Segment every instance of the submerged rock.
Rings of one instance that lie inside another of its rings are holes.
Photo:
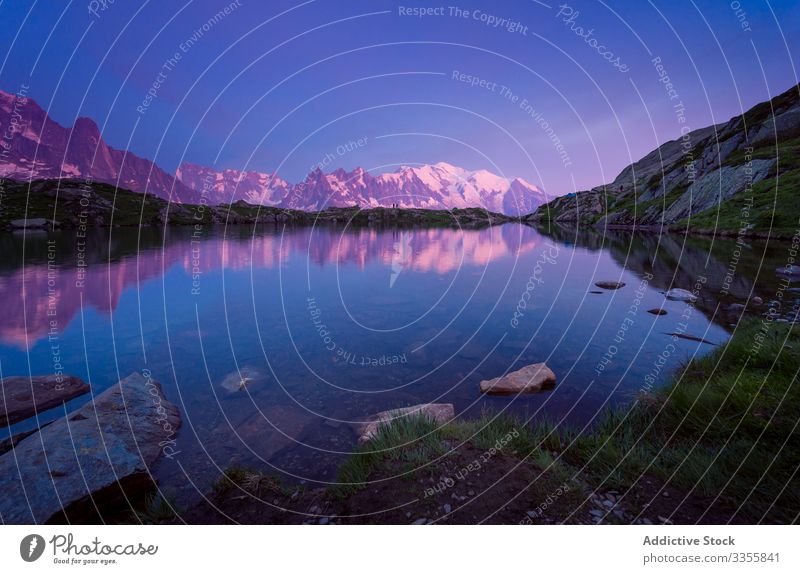
[[[59,405],[89,391],[90,386],[77,377],[51,375],[28,377],[22,376],[8,377],[0,381],[0,426],[8,426]]]
[[[135,372],[99,395],[91,402],[19,442],[12,451],[0,456],[0,515],[6,524],[24,524],[68,521],[75,523],[99,520],[96,514],[123,504],[152,485],[150,467],[163,454],[170,458],[176,454],[174,440],[180,421],[178,409],[164,398],[160,384]]]
[[[380,428],[395,419],[404,417],[421,415],[439,424],[443,424],[451,420],[455,417],[453,404],[437,403],[423,404],[380,412],[372,416],[358,427],[357,432],[359,436],[358,442],[363,443],[368,441],[377,436]]]
[[[226,392],[230,393],[241,392],[247,390],[251,390],[253,386],[261,384],[266,378],[262,370],[254,367],[246,366],[225,376],[219,384]]]
[[[594,284],[603,289],[612,290],[619,289],[627,285],[623,282],[609,281],[599,281]]]
[[[775,270],[776,274],[787,277],[800,279],[800,266],[796,265],[786,265],[785,267],[780,267]]]
[[[673,288],[665,293],[665,297],[669,300],[689,302],[694,302],[698,298],[694,294],[689,291],[683,289],[677,288]]]
[[[544,363],[537,363],[524,367],[519,370],[491,380],[485,380],[480,383],[480,391],[483,393],[505,395],[524,393],[536,393],[553,388],[556,382],[556,377],[552,370]]]
[[[667,333],[667,335],[692,341],[712,345],[716,345],[716,343],[707,340],[701,337],[683,333],[673,332],[671,333]]]

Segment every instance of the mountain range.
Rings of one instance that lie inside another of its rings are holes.
[[[173,176],[147,159],[111,147],[103,139],[97,124],[89,118],[81,117],[68,129],[53,121],[34,100],[0,91],[0,130],[4,135],[4,148],[0,154],[0,177],[23,181],[38,179],[86,178],[179,203],[229,204],[239,200],[254,204],[313,211],[331,207],[361,206],[372,207],[398,205],[405,208],[447,209],[477,207],[509,215],[529,214],[549,199],[540,189],[520,178],[507,179],[484,170],[470,171],[444,162],[413,167],[403,166],[393,172],[374,175],[360,167],[348,172],[340,168],[328,174],[317,168],[300,183],[291,183],[273,173],[214,168],[190,163],[182,164]]]

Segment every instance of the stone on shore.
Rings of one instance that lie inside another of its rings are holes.
[[[526,366],[519,370],[490,380],[485,380],[480,383],[480,392],[498,395],[508,395],[524,393],[536,393],[550,389],[556,384],[556,377],[552,370],[543,362]]]
[[[626,285],[624,282],[610,281],[599,281],[594,284],[602,289],[613,290],[620,289]]]
[[[376,414],[372,416],[358,427],[357,432],[359,437],[358,442],[362,444],[377,436],[381,427],[389,424],[392,420],[409,416],[422,416],[427,418],[438,424],[444,424],[455,417],[454,408],[453,404],[435,403],[428,403],[385,411]]]
[[[162,454],[170,458],[177,454],[174,441],[180,422],[179,410],[164,398],[160,384],[135,372],[99,395],[94,400],[19,442],[13,450],[0,456],[0,516],[5,524],[25,524],[69,521],[73,523],[96,522],[109,510],[129,506],[129,501],[154,484],[150,468]]]
[[[77,377],[51,374],[51,375],[29,377],[23,376],[7,377],[0,382],[0,427],[11,425],[66,402],[89,391],[90,386]]]
[[[683,289],[677,288],[673,288],[666,292],[665,295],[666,299],[675,301],[694,302],[697,298],[694,294],[689,291]]]
[[[42,229],[48,226],[59,226],[58,222],[52,220],[48,220],[44,218],[30,218],[26,219],[18,219],[10,221],[9,224],[12,229]]]

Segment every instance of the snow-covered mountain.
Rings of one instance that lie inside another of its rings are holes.
[[[318,169],[311,172],[302,183],[290,184],[273,174],[247,171],[227,170],[217,172],[205,167],[186,163],[178,169],[177,176],[184,184],[197,191],[205,190],[208,195],[226,203],[234,198],[254,203],[306,210],[317,210],[333,206],[339,207],[357,205],[366,207],[391,206],[443,209],[474,207],[483,207],[491,211],[515,215],[530,213],[548,200],[544,192],[521,178],[507,179],[484,170],[471,171],[442,162],[416,167],[402,167],[393,172],[374,175],[359,167],[349,172],[340,168],[328,174]]]
[[[403,207],[442,209],[477,207],[512,215],[530,214],[549,200],[541,190],[520,178],[508,179],[483,170],[471,171],[442,162],[414,167],[402,167],[390,173],[371,174],[360,167],[348,172],[341,168],[326,174],[317,168],[300,183],[291,183],[273,173],[227,169],[221,170],[189,163],[182,164],[173,176],[149,160],[111,147],[105,143],[96,122],[88,118],[78,118],[69,129],[58,124],[32,99],[0,91],[0,177],[18,180],[70,178],[88,178],[180,203],[201,203],[216,204],[244,200],[250,203],[308,210],[357,205],[367,207],[399,205]]]

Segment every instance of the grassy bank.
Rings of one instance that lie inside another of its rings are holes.
[[[703,521],[770,522],[789,523],[796,520],[800,511],[800,480],[797,474],[800,458],[798,423],[800,419],[800,393],[796,379],[800,365],[800,328],[751,320],[741,325],[727,345],[704,357],[689,362],[676,373],[671,384],[650,394],[642,394],[632,407],[604,414],[593,431],[582,434],[544,422],[532,425],[507,417],[455,422],[440,429],[425,421],[406,421],[384,430],[378,440],[365,446],[341,468],[339,490],[348,493],[375,475],[410,471],[427,463],[435,468],[438,462],[446,459],[452,443],[469,442],[480,450],[488,449],[516,429],[520,431],[508,444],[505,451],[546,472],[547,479],[534,488],[541,494],[553,489],[556,483],[572,481],[580,492],[623,492],[630,501],[654,497],[663,504],[665,490],[677,504],[685,497],[687,507],[697,504],[696,518]],[[633,506],[630,513],[639,514],[644,509]]]
[[[643,395],[630,410],[611,413],[603,418],[596,432],[578,437],[561,453],[568,462],[582,469],[584,478],[596,488],[612,486],[623,489],[638,488],[642,476],[653,476],[688,496],[708,502],[707,513],[720,519],[744,522],[794,522],[800,511],[800,492],[797,472],[800,459],[798,424],[800,405],[797,376],[800,365],[800,328],[783,325],[765,325],[759,320],[752,320],[740,326],[728,344],[710,355],[692,361],[679,370],[671,384],[651,394]]]

